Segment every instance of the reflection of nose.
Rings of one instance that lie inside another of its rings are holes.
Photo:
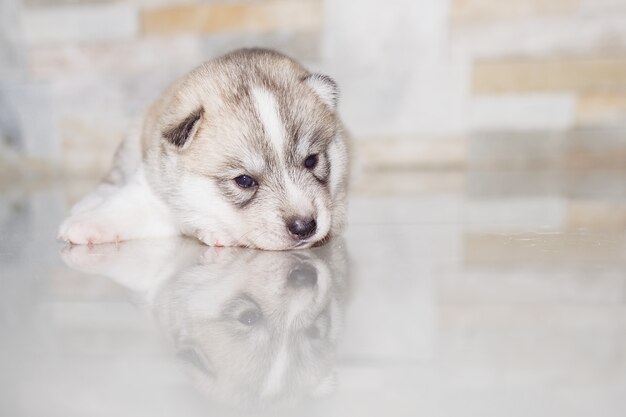
[[[317,272],[316,268],[309,264],[305,263],[299,265],[289,273],[288,280],[287,282],[289,286],[297,288],[306,287],[314,287],[317,282]]]
[[[293,218],[287,221],[287,227],[290,233],[295,236],[301,239],[304,239],[314,234],[316,230],[316,220],[313,218]]]

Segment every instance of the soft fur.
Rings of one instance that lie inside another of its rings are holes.
[[[141,238],[183,234],[196,237],[208,245],[223,246],[242,246],[272,250],[302,248],[320,244],[340,231],[344,219],[348,168],[347,146],[336,110],[338,91],[335,81],[324,75],[311,73],[292,59],[273,51],[257,49],[242,49],[205,63],[174,83],[149,109],[138,127],[122,144],[116,155],[114,166],[103,184],[76,205],[59,229],[60,238],[74,244],[94,244]],[[316,226],[309,236],[298,235],[288,226],[296,220],[315,221]],[[256,186],[244,189],[234,180],[243,175],[254,178]],[[306,167],[304,161],[315,154],[318,162],[312,167]]]

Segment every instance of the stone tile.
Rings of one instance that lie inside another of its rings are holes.
[[[130,4],[116,3],[103,3],[99,4],[82,5],[78,8],[71,5],[64,6],[25,8],[22,14],[22,22],[26,43],[33,45],[41,45],[68,42],[90,42],[125,39],[131,39],[139,33],[138,8]]]
[[[52,7],[65,6],[80,7],[86,4],[92,4],[115,3],[115,0],[23,0],[24,4],[30,7]],[[151,8],[185,4],[196,4],[200,2],[200,0],[124,0],[127,3],[140,6],[141,9],[147,9]],[[201,0],[202,2],[219,3],[241,1],[259,1],[257,0]]]
[[[356,164],[366,169],[409,169],[435,167],[464,167],[467,157],[466,142],[463,138],[449,137],[380,137],[360,140],[356,138],[353,142],[354,157]]]
[[[0,78],[5,82],[19,78],[22,69],[21,66],[23,58],[23,50],[20,21],[21,11],[21,0],[3,0],[0,4]]]
[[[483,369],[479,375],[468,374],[467,384],[474,387],[506,385],[512,387],[545,385],[544,389],[558,385],[559,390],[570,384],[584,387],[583,391],[588,391],[621,375],[625,366],[621,353],[623,349],[622,337],[624,330],[623,326],[615,323],[615,319],[626,312],[623,305],[580,305],[576,303],[530,303],[511,304],[495,300],[491,303],[475,302],[441,305],[441,326],[442,348],[439,353],[456,375],[473,370]],[[522,416],[531,409],[520,401],[515,409],[526,409],[523,413],[511,413],[517,416]],[[586,413],[564,413],[568,415],[582,416]],[[567,397],[566,404],[577,396]],[[597,408],[590,404],[588,410]],[[536,371],[542,376],[537,378]],[[572,378],[575,373],[579,378]],[[465,381],[456,380],[457,384]],[[488,413],[482,415],[499,415]],[[554,397],[548,402],[553,403]]]
[[[508,170],[542,167],[559,167],[563,157],[567,136],[562,132],[512,132],[504,130],[489,132],[476,132],[470,136],[468,147],[468,164],[474,168],[504,168]]]
[[[351,0],[337,0],[325,3],[324,12],[323,52],[324,64],[322,69],[336,78],[342,90],[340,109],[347,127],[355,136],[364,137],[393,135],[434,134],[446,136],[463,134],[466,126],[466,102],[468,89],[469,60],[449,52],[449,33],[446,2],[435,2],[428,0],[420,0],[399,2],[390,7],[381,0],[361,0],[357,8]],[[364,41],[367,46],[360,48]]]
[[[524,131],[533,130],[561,130],[569,128],[573,125],[576,101],[576,97],[572,94],[506,94],[504,95],[480,95],[473,98],[470,104],[470,128],[477,130],[508,130],[513,131],[520,130]]]
[[[451,17],[453,22],[480,22],[501,19],[517,18],[550,14],[560,14],[571,13],[577,10],[579,4],[579,0],[516,0],[504,2],[496,0],[451,0]]]
[[[583,126],[601,126],[622,125],[626,124],[626,94],[612,94],[583,94],[578,99],[576,111],[576,124]]]
[[[57,128],[54,121],[54,114],[53,95],[48,85],[41,83],[21,83],[16,85],[0,85],[0,101],[3,105],[3,117],[0,117],[0,126],[10,137],[13,147],[24,157],[46,158],[53,160],[59,157],[60,151]]]
[[[626,174],[626,170],[603,170],[598,168],[591,170],[563,170],[556,168],[536,167],[532,169],[516,169],[515,164],[508,164],[501,162],[499,169],[472,169],[467,173],[466,192],[470,197],[477,199],[491,199],[499,197],[513,198],[557,195],[573,199],[605,201],[623,201],[626,197],[626,187],[623,179]]]
[[[355,169],[350,179],[350,185],[351,193],[355,196],[396,196],[400,197],[417,196],[432,192],[447,193],[461,190],[465,187],[466,175],[463,170],[436,169],[404,170],[363,170]],[[436,160],[431,162],[435,164]]]
[[[22,0],[23,4],[28,7],[52,7],[65,6],[80,7],[86,4],[96,4],[111,3],[111,0]]]
[[[626,12],[626,2],[623,0],[580,0],[580,12],[589,14],[606,13]]]
[[[578,305],[620,305],[626,301],[626,279],[619,266],[602,270],[586,271],[561,265],[551,269],[540,269],[531,267],[526,269],[512,269],[505,267],[488,268],[472,267],[443,276],[441,282],[441,298],[444,303],[489,303],[498,302],[521,305],[556,303],[574,303]]]
[[[468,233],[463,237],[464,259],[466,264],[531,265],[547,265],[566,262],[578,264],[626,265],[626,235],[622,232],[613,232],[585,232],[566,234],[552,232],[542,233],[532,233],[528,232],[508,235],[484,233]]]
[[[604,129],[578,129],[569,133],[566,145],[566,154],[563,162],[563,166],[570,169],[588,169],[601,168],[605,170],[622,170],[626,169],[626,132],[622,129],[606,128]]]
[[[514,163],[495,162],[493,161],[488,164],[497,165],[503,168],[489,169],[481,168],[471,168],[467,174],[466,185],[466,194],[471,199],[487,199],[491,200],[501,197],[518,201],[522,198],[534,198],[565,194],[565,187],[563,178],[566,174],[554,169],[517,169]],[[572,175],[574,179],[579,179],[581,175]]]
[[[122,79],[129,76],[143,73],[154,74],[162,73],[164,77],[172,77],[176,74],[186,72],[211,56],[203,54],[200,40],[195,37],[187,36],[175,36],[92,43],[65,43],[57,45],[46,45],[30,47],[28,51],[27,66],[32,78],[58,81],[62,79],[71,79],[89,77],[93,78],[101,77]]]
[[[596,167],[594,170],[577,170],[565,171],[562,177],[565,195],[573,199],[609,201],[623,201],[626,197],[626,184],[623,179],[626,178],[626,169],[617,169]]]
[[[121,79],[101,77],[78,77],[74,79],[57,80],[51,87],[55,108],[55,123],[63,153],[61,160],[65,173],[79,173],[90,178],[100,176],[108,170],[114,150],[131,124],[141,113],[154,97],[170,80],[162,85],[153,83],[149,74],[143,74]]]
[[[268,2],[265,0],[129,0],[132,2],[141,6],[141,10],[151,10],[168,7],[187,5],[210,4],[226,5],[249,4]],[[305,2],[309,0],[301,0]],[[299,0],[291,0],[294,1],[301,1]]]
[[[591,58],[567,59],[563,58],[537,59],[520,59],[480,60],[475,63],[473,71],[473,89],[475,93],[492,93],[531,92],[559,92],[566,91],[589,92],[605,92],[626,91],[626,59],[621,58]]]
[[[608,129],[576,129],[566,132],[513,132],[509,131],[477,132],[470,136],[468,147],[468,166],[477,169],[519,169],[540,168],[546,170],[557,168],[576,170],[586,169],[622,170],[626,168],[626,136],[622,129],[606,128]]]
[[[33,189],[17,182],[0,196],[0,306],[3,312],[2,394],[10,403],[2,408],[10,416],[126,415],[130,409],[137,416],[275,415],[280,416],[453,416],[622,417],[626,404],[626,358],[624,351],[626,316],[624,229],[586,233],[486,233],[478,246],[468,246],[460,212],[468,195],[445,190],[416,198],[373,198],[356,207],[356,213],[384,219],[380,224],[350,224],[341,241],[342,250],[349,252],[350,279],[339,280],[335,294],[332,276],[340,266],[315,257],[306,262],[319,272],[316,288],[288,286],[293,269],[276,268],[276,262],[268,262],[267,271],[245,262],[233,263],[227,249],[173,247],[176,256],[147,256],[136,262],[142,251],[126,251],[124,242],[101,252],[97,247],[79,248],[88,271],[77,272],[62,264],[53,231],[67,210],[62,197],[66,184]],[[236,278],[271,273],[267,281],[287,290],[261,299],[253,285],[245,287],[258,302],[279,302],[294,309],[307,308],[310,298],[315,308],[307,317],[296,315],[296,319],[315,320],[321,332],[291,332],[302,322],[277,319],[264,309],[262,322],[256,327],[241,327],[235,319],[215,331],[205,308],[207,301],[197,289],[205,284],[219,286],[226,299],[215,310],[222,324],[222,310],[241,294]],[[280,404],[249,400],[251,387],[267,386],[268,377],[279,388]],[[225,388],[204,377],[218,358],[222,363],[251,365],[219,373]],[[259,255],[298,262],[309,257],[306,251]],[[204,366],[177,358],[179,352],[193,349]],[[147,249],[163,244],[157,239],[133,242],[132,246]],[[151,262],[167,273],[158,277],[140,266]],[[597,193],[611,193],[609,177],[596,184]],[[510,195],[505,190],[494,198],[503,210]],[[528,210],[524,198],[509,210]],[[332,370],[331,378],[320,381],[319,371]],[[292,389],[300,384],[308,390],[301,396]],[[557,183],[570,172],[553,172]],[[218,255],[191,261],[205,251]],[[189,259],[190,263],[180,266],[172,260]],[[281,345],[285,357],[273,355]],[[624,176],[614,172],[615,181],[623,182]],[[397,214],[400,223],[385,222]],[[146,288],[137,284],[137,270]],[[309,297],[310,291],[319,291],[319,297]],[[173,311],[171,300],[180,304]],[[558,189],[550,198],[559,199]]]
[[[104,127],[96,123],[90,123],[86,121],[72,121],[64,120],[59,133],[63,144],[63,150],[61,158],[60,174],[67,178],[79,177],[85,179],[100,179],[110,170],[114,154],[124,135],[125,131]],[[82,132],[85,135],[79,136]]]
[[[461,224],[463,217],[463,201],[452,192],[447,193],[443,191],[434,195],[410,193],[403,195],[392,195],[386,194],[383,200],[380,195],[353,195],[348,206],[348,221],[351,227],[367,224],[387,224],[391,230],[403,224],[421,225],[428,227],[433,224]]]
[[[626,136],[622,127],[599,127],[597,128],[581,128],[572,130],[566,133],[568,147],[584,147],[592,151],[617,151],[626,146]]]
[[[593,231],[598,230],[602,231],[621,230],[626,230],[626,201],[599,201],[589,200],[587,201],[581,200],[579,201],[573,201],[568,204],[567,217],[567,228],[572,231],[583,230],[589,230]]]
[[[231,51],[234,49],[246,47],[260,47],[274,49],[286,54],[301,62],[305,65],[310,62],[319,62],[321,58],[321,34],[317,31],[282,30],[277,32],[265,33],[218,33],[203,37],[200,41],[203,56],[211,57],[220,55]]]
[[[84,157],[91,155],[91,159],[96,159],[102,162],[110,164],[114,153],[125,134],[125,129],[115,126],[107,128],[96,120],[85,118],[65,116],[59,120],[59,132],[63,148],[63,155],[64,159],[68,159],[73,155]],[[92,174],[104,173],[96,168],[103,165],[99,163],[98,165],[92,167]]]
[[[522,57],[545,58],[559,56],[590,56],[623,54],[626,49],[626,14],[622,13],[609,14],[605,13],[588,15],[578,14],[517,20],[496,21],[489,24],[465,25],[451,27],[451,49],[472,58],[499,58]]]
[[[113,152],[106,154],[100,154],[91,149],[82,151],[74,150],[65,152],[60,159],[60,175],[64,178],[75,178],[75,177],[92,179],[103,178],[110,168],[112,160]]]
[[[564,168],[578,170],[592,170],[600,168],[610,170],[608,169],[623,170],[626,168],[626,149],[624,148],[619,149],[614,152],[609,151],[593,152],[581,147],[569,149],[564,157],[562,165]]]
[[[529,230],[556,231],[564,230],[566,222],[567,208],[567,200],[562,197],[522,197],[520,198],[510,198],[503,200],[485,199],[468,201],[464,211],[464,222],[466,230],[472,232],[515,233]]]
[[[273,1],[245,4],[210,4],[170,7],[143,11],[141,16],[142,30],[144,34],[195,33],[243,32],[264,32],[280,30],[294,30],[311,31],[320,29],[322,21],[322,3],[318,0],[271,0]]]

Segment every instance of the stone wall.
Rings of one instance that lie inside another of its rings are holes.
[[[618,128],[626,124],[626,0],[358,0],[1,0],[0,13],[0,165],[35,176],[44,174],[99,175],[106,169],[114,149],[135,116],[173,79],[213,56],[241,46],[265,46],[285,51],[315,70],[325,71],[337,79],[342,89],[341,111],[354,138],[356,150],[367,166],[404,167],[465,164],[469,139],[478,133],[510,131],[553,132],[584,128]]]

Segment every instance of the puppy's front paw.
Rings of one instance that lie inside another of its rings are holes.
[[[62,223],[59,229],[58,238],[72,244],[85,245],[117,242],[121,240],[120,234],[111,223],[102,220],[97,218],[87,216],[75,215],[68,218]]]
[[[196,236],[200,241],[209,246],[216,247],[226,247],[239,246],[236,241],[226,234],[210,232],[206,231],[196,233]]]

